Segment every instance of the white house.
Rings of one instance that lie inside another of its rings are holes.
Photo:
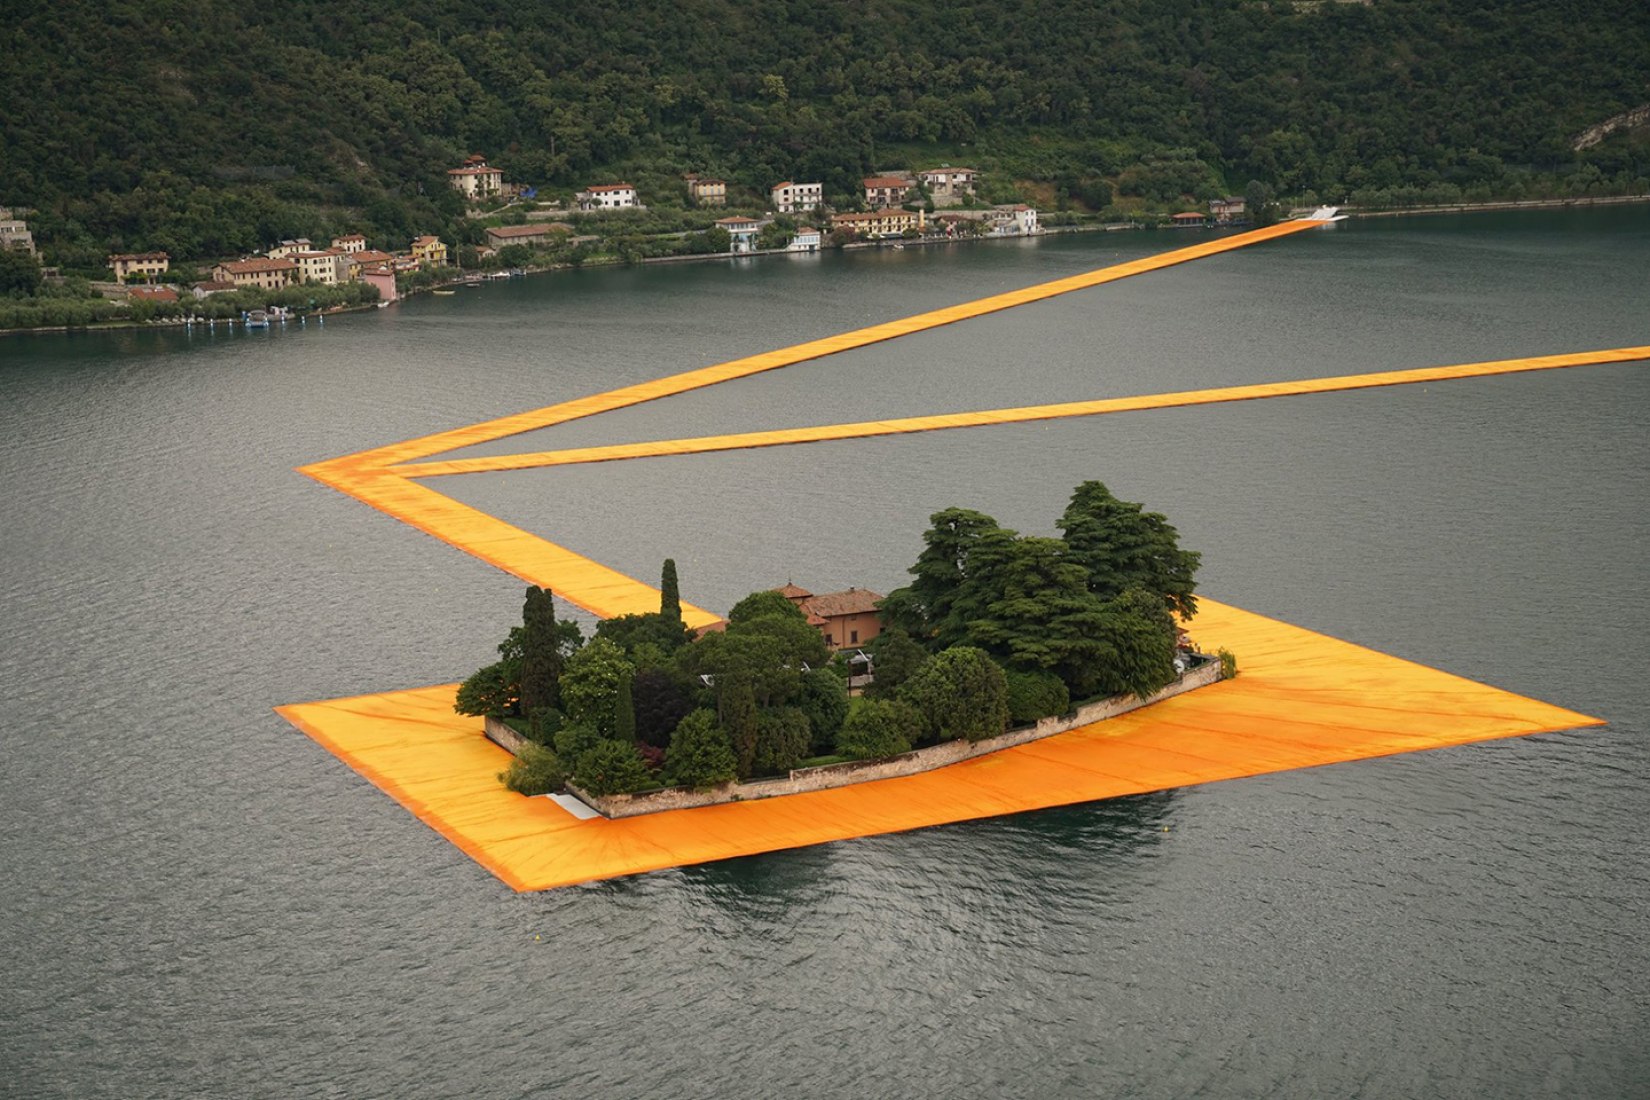
[[[822,182],[798,183],[790,181],[784,181],[773,186],[770,192],[771,201],[776,212],[786,214],[810,212],[822,206]]]
[[[821,232],[816,228],[804,226],[799,228],[795,236],[788,246],[788,250],[794,252],[819,252],[821,245]]]
[[[1009,204],[993,208],[992,216],[993,232],[998,235],[1032,235],[1040,232],[1037,210],[1024,204]]]
[[[737,254],[755,251],[756,238],[762,224],[755,219],[742,216],[734,216],[717,220],[715,224],[729,233],[731,239],[730,252]]]
[[[636,189],[630,184],[621,182],[616,184],[591,186],[587,191],[578,193],[579,207],[584,210],[596,210],[634,208],[638,206]]]

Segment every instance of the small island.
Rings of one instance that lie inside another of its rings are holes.
[[[793,585],[752,593],[733,607],[725,621],[693,633],[683,623],[675,562],[663,563],[659,612],[604,620],[587,643],[575,623],[556,619],[552,592],[529,587],[522,621],[499,646],[500,660],[476,672],[458,689],[456,711],[485,718],[486,735],[516,756],[500,781],[525,796],[569,792],[604,816],[617,817],[813,790],[920,772],[1076,728],[1236,674],[1233,656],[1199,654],[1182,626],[1196,614],[1195,577],[1201,555],[1180,547],[1178,532],[1162,515],[1118,499],[1098,480],[1079,485],[1059,521],[1060,538],[1020,535],[980,512],[954,507],[934,514],[910,584],[883,597],[859,588],[821,598]]]

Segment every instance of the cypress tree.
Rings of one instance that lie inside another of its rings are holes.
[[[530,717],[538,710],[553,707],[556,702],[562,662],[558,642],[553,595],[550,590],[534,586],[527,589],[523,612],[523,643],[520,704],[522,712]]]
[[[661,584],[661,597],[660,614],[667,624],[679,628],[683,627],[676,562],[672,559],[666,559],[663,564]]]

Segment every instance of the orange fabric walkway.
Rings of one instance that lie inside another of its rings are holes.
[[[1055,419],[1461,379],[1473,377],[1650,359],[1650,345],[1597,351],[1249,385],[1054,404],[681,439],[617,444],[542,452],[396,465],[390,470],[403,477],[415,478],[712,452]]]
[[[509,756],[482,737],[479,721],[452,713],[453,685],[281,707],[280,712],[514,889],[529,891],[788,848],[1234,778],[1539,732],[1601,724],[1599,720],[1379,653],[1203,598],[1193,633],[1205,648],[1226,647],[1241,655],[1241,676],[1112,720],[925,774],[814,793],[609,821],[576,819],[546,798],[522,798],[503,789],[496,778]]]

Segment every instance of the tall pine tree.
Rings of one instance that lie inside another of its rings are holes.
[[[553,595],[550,590],[532,586],[527,589],[523,613],[523,648],[521,674],[520,706],[523,713],[531,717],[535,711],[556,706],[562,663]]]
[[[667,625],[680,629],[683,625],[676,563],[671,559],[665,559],[662,570],[660,613]]]

